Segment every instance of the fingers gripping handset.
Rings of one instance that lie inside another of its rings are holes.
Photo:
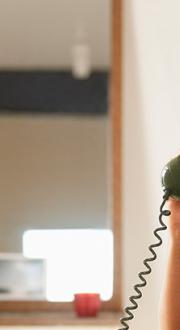
[[[164,206],[169,197],[176,200],[180,200],[180,154],[178,156],[169,161],[165,166],[162,171],[161,180],[164,192],[163,199],[162,203],[160,207],[159,222],[161,226],[154,230],[154,234],[157,239],[157,243],[150,245],[148,249],[151,253],[151,257],[148,258],[143,261],[144,267],[145,265],[145,270],[139,273],[138,275],[140,279],[140,283],[136,284],[134,288],[135,293],[128,299],[132,304],[124,309],[125,314],[120,321],[122,326],[119,330],[128,330],[129,328],[128,322],[134,318],[133,311],[138,308],[137,300],[141,298],[142,294],[141,290],[147,283],[145,277],[146,275],[150,274],[152,270],[149,264],[150,262],[154,261],[157,257],[156,253],[154,249],[158,247],[162,244],[162,240],[159,234],[159,232],[167,229],[167,227],[164,223],[162,219],[163,216],[168,216],[172,213],[168,210],[163,210]]]

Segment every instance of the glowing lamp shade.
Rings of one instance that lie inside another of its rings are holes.
[[[35,258],[45,258],[47,262],[46,285],[46,293],[48,301],[73,301],[75,293],[99,293],[102,300],[108,300],[112,297],[113,285],[113,235],[110,230],[98,229],[99,230],[89,229],[76,229],[72,230],[30,230],[25,232],[23,238],[23,252],[26,257]]]

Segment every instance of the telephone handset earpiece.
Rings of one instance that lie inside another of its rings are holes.
[[[169,162],[167,164],[164,168],[162,172],[162,176],[161,178],[163,188],[169,191],[170,196],[174,198],[179,200],[180,198],[180,155],[175,158],[174,158]]]
[[[154,261],[157,257],[156,253],[153,249],[158,247],[162,244],[162,240],[158,232],[162,231],[167,229],[167,227],[162,220],[162,216],[168,216],[171,214],[169,210],[162,210],[167,200],[171,197],[180,200],[180,154],[177,157],[168,162],[166,166],[164,167],[162,172],[161,179],[162,185],[164,190],[163,201],[160,207],[159,221],[161,226],[154,230],[154,234],[158,241],[158,242],[149,246],[149,251],[151,252],[152,256],[144,260],[143,263],[145,265],[146,269],[138,274],[141,281],[140,283],[135,285],[134,289],[136,293],[129,298],[131,305],[125,308],[125,314],[120,321],[122,326],[119,330],[128,330],[129,326],[127,322],[134,318],[132,311],[138,308],[137,300],[141,298],[142,296],[141,288],[147,285],[145,277],[146,275],[150,274],[152,270],[149,264],[150,262]]]

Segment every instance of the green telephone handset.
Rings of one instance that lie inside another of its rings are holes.
[[[180,155],[170,161],[164,168],[162,172],[162,184],[164,188],[165,189],[169,191],[169,195],[177,199],[180,199]]]
[[[158,247],[162,244],[162,240],[158,233],[159,232],[167,229],[167,227],[162,220],[162,216],[170,216],[170,210],[163,210],[164,205],[171,195],[172,199],[173,198],[180,200],[180,154],[167,163],[162,172],[161,179],[162,184],[164,192],[163,201],[160,207],[160,211],[159,220],[161,227],[157,228],[154,232],[154,234],[158,240],[158,242],[149,246],[149,250],[153,256],[144,260],[143,263],[147,269],[138,274],[141,281],[140,283],[135,285],[134,289],[136,293],[129,298],[131,305],[125,308],[125,314],[120,321],[122,326],[119,330],[128,330],[129,326],[127,322],[134,318],[132,311],[138,308],[138,304],[137,304],[136,300],[140,299],[142,296],[141,288],[147,285],[146,280],[144,276],[150,274],[152,270],[149,264],[150,262],[154,261],[157,257],[156,253],[153,249]]]

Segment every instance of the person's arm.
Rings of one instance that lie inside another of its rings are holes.
[[[171,212],[171,215],[168,220],[168,225],[170,233],[170,243],[168,261],[166,276],[164,289],[163,290],[163,294],[161,302],[160,323],[160,330],[180,330],[180,202],[173,199],[169,200],[169,208]]]

